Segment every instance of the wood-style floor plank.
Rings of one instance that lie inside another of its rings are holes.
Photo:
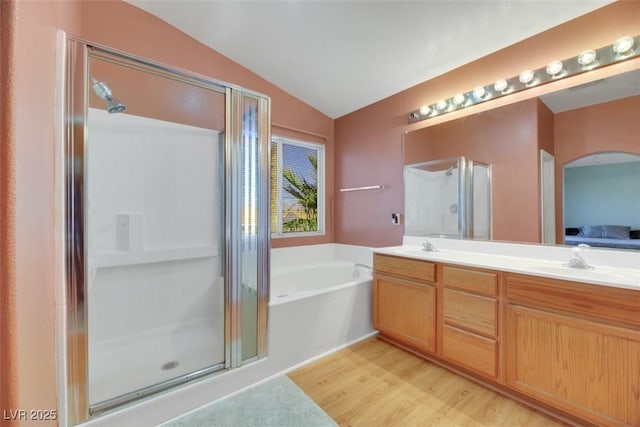
[[[508,426],[547,427],[564,425],[538,412],[533,410],[379,339],[371,338],[346,348],[290,373],[289,377],[341,426],[393,427],[434,426]]]

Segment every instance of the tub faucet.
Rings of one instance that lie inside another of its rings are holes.
[[[583,255],[582,248],[590,246],[580,244],[579,247],[574,247],[572,250],[572,256],[565,265],[572,268],[587,269],[594,269],[595,267],[589,264]]]
[[[359,263],[354,263],[354,265],[355,269],[354,269],[352,277],[356,278],[360,277],[360,274],[357,269],[358,268],[360,267],[366,269],[369,277],[373,277],[373,270],[371,266],[365,264]]]
[[[431,252],[435,252],[439,250],[428,240],[422,244],[422,250],[424,251]]]

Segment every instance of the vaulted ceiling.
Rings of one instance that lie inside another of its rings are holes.
[[[332,118],[337,118],[569,20],[608,4],[611,0],[380,0],[255,0],[126,0],[131,4],[146,10],[249,69]]]

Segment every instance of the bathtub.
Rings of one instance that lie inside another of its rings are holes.
[[[359,285],[372,279],[371,265],[337,260],[339,261],[329,261],[318,264],[312,264],[279,272],[271,275],[270,305],[275,305],[301,298],[308,297],[325,292],[337,291],[343,288]]]
[[[372,280],[371,269],[363,266],[372,266],[372,254],[370,248],[346,245],[331,244],[272,250],[269,314],[268,358],[275,360],[286,371],[374,334],[372,323]]]

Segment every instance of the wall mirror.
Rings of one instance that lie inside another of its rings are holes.
[[[566,89],[405,133],[403,145],[405,166],[463,156],[491,166],[492,240],[535,243],[576,244],[570,235],[598,233],[597,226],[609,225],[617,227],[605,231],[610,233],[619,232],[619,241],[610,245],[591,242],[592,246],[612,247],[629,250],[622,241],[639,240],[636,230],[640,230],[640,70],[634,70]],[[608,195],[619,194],[618,201],[604,200],[603,185],[610,189]],[[543,222],[553,222],[551,237],[543,228]],[[543,179],[551,164],[551,185]],[[588,179],[599,184],[576,186],[576,182],[586,183]],[[551,213],[543,213],[543,205],[551,206]],[[607,238],[608,234],[600,228],[600,238]],[[413,190],[404,196],[410,199],[417,192]],[[405,200],[405,206],[413,204],[410,200]],[[551,159],[550,163],[544,161],[545,156]],[[421,197],[430,197],[424,191]]]

